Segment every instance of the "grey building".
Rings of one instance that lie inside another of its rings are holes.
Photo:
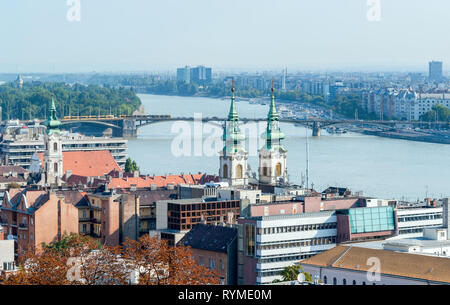
[[[429,79],[434,80],[442,80],[443,76],[443,63],[440,61],[433,61],[429,62]]]

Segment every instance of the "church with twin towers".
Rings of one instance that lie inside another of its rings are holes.
[[[231,102],[230,109],[227,120],[224,125],[223,134],[223,140],[224,146],[220,154],[220,163],[219,176],[220,182],[227,182],[229,186],[244,187],[249,184],[250,174],[250,168],[248,162],[248,153],[245,149],[245,135],[241,132],[240,123],[236,106],[234,82],[232,82],[231,95]],[[262,134],[265,141],[264,145],[259,151],[258,184],[262,186],[269,186],[282,185],[288,183],[287,162],[287,150],[282,146],[281,141],[286,137],[279,127],[279,116],[276,109],[273,83],[272,83],[270,108],[268,113],[266,131]]]

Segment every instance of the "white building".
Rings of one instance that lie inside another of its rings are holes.
[[[323,212],[254,217],[238,220],[240,226],[239,233],[238,254],[239,258],[238,275],[242,284],[264,284],[283,279],[279,273],[286,267],[295,265],[303,260],[321,252],[335,247],[337,232],[337,218],[334,211],[325,211]]]
[[[319,277],[322,282],[327,285],[420,285],[443,284],[450,284],[450,264],[448,258],[429,256],[374,249],[344,245],[343,244],[310,258],[300,263],[305,271],[310,273],[314,277]]]
[[[398,222],[397,226],[398,230],[398,238],[423,237],[424,228],[439,227],[443,225],[443,207],[423,207],[421,208],[398,208],[396,211]]]
[[[14,245],[15,241],[13,240],[0,240],[0,271],[11,271],[15,270],[15,264]],[[0,229],[1,231],[1,226]]]

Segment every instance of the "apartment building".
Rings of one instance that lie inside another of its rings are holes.
[[[109,151],[117,163],[122,169],[124,168],[127,156],[127,140],[120,138],[96,137],[88,137],[73,133],[62,132],[62,147],[63,151],[92,151],[105,150]],[[44,139],[43,135],[30,136],[27,134],[22,136],[14,135],[3,135],[3,139],[0,143],[0,158],[8,158],[10,164],[16,165],[28,169],[31,163],[31,160],[34,153],[40,153],[44,152]]]

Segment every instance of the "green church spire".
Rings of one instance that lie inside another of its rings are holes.
[[[238,121],[238,114],[236,109],[235,100],[235,92],[234,83],[234,79],[232,79],[232,85],[231,92],[232,92],[230,109],[228,117],[228,121]]]
[[[268,115],[268,121],[278,121],[279,119],[279,117],[276,108],[275,103],[274,90],[273,79],[272,81],[272,86],[271,91],[272,93],[271,98],[271,102],[270,109]]]
[[[54,101],[54,100],[52,97],[51,104],[49,114],[49,116],[47,120],[44,124],[47,128],[47,134],[49,135],[56,132],[60,132],[59,127],[61,126],[61,122],[57,119],[57,114],[56,107]]]
[[[235,95],[234,80],[232,80],[232,85],[231,92],[232,92],[230,109],[227,121],[225,123],[223,132],[223,136],[222,138],[224,142],[224,151],[230,153],[234,153],[240,151],[245,151],[240,143],[245,140],[245,135],[241,133],[239,125],[239,120],[235,102]]]
[[[266,147],[268,150],[277,149],[285,150],[281,145],[281,140],[285,138],[284,134],[281,130],[279,126],[279,117],[276,109],[274,93],[274,83],[272,79],[272,86],[271,90],[272,94],[270,107],[267,120],[267,126],[265,134],[263,136],[266,140]]]

